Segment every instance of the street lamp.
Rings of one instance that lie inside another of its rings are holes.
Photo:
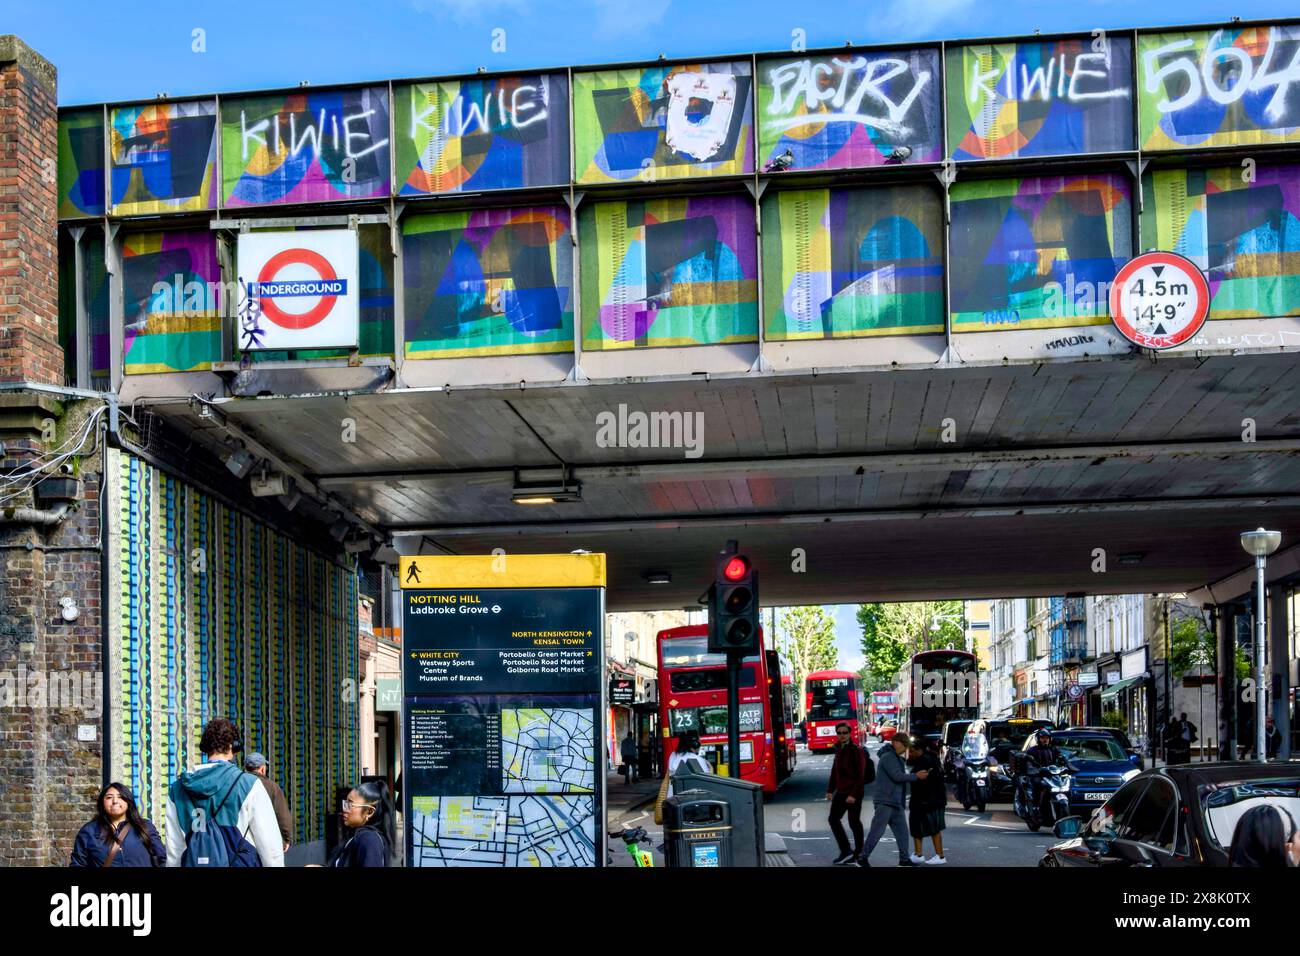
[[[1243,549],[1255,558],[1256,570],[1256,629],[1255,652],[1256,731],[1255,749],[1257,762],[1267,761],[1265,734],[1266,695],[1263,669],[1265,637],[1265,569],[1267,556],[1275,552],[1280,544],[1281,532],[1265,530],[1261,527],[1253,531],[1241,533],[1240,538]]]

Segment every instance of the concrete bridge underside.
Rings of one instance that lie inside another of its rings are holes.
[[[710,576],[712,555],[728,537],[738,538],[761,569],[764,603],[819,603],[947,597],[1189,590],[1233,575],[1247,563],[1236,534],[1262,524],[1282,531],[1285,543],[1300,541],[1300,365],[1294,353],[1136,356],[1099,360],[795,374],[750,374],[479,388],[434,388],[217,400],[217,414],[202,417],[199,403],[156,402],[151,409],[213,450],[238,439],[299,474],[310,488],[347,506],[372,527],[394,535],[401,553],[545,552],[583,548],[610,554],[609,608],[616,610],[691,606]],[[598,415],[674,411],[702,416],[702,455],[691,459],[683,448],[603,446]],[[582,485],[581,501],[529,507],[512,503],[514,481],[555,478],[566,468]],[[650,572],[668,572],[671,584],[648,584]]]

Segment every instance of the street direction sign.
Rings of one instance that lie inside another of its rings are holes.
[[[1114,325],[1128,340],[1144,348],[1159,350],[1175,348],[1192,338],[1202,327],[1208,314],[1210,296],[1208,284],[1201,270],[1191,261],[1177,254],[1162,251],[1142,254],[1132,259],[1120,269],[1110,290],[1110,312]]]

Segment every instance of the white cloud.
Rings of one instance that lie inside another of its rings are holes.
[[[416,12],[429,14],[436,19],[448,18],[459,25],[492,23],[507,17],[562,17],[573,24],[575,29],[587,28],[593,36],[608,38],[638,34],[661,23],[673,0],[638,0],[630,3],[625,0],[568,0],[533,2],[526,0],[409,0]],[[510,27],[509,21],[497,25]]]
[[[504,14],[526,14],[533,6],[524,0],[410,0],[412,6],[417,12],[430,14],[437,18],[446,16],[461,25],[480,23],[486,20],[499,17]]]
[[[639,33],[662,22],[672,0],[636,0],[630,3],[625,0],[591,0],[595,13],[595,34],[604,37],[613,37]],[[665,54],[672,55],[670,51],[664,50]]]

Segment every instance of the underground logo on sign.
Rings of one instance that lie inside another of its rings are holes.
[[[332,312],[340,296],[347,295],[347,280],[339,277],[325,256],[312,250],[301,248],[291,248],[278,252],[266,261],[249,293],[257,298],[263,317],[284,329],[295,330],[308,329],[320,323]]]

